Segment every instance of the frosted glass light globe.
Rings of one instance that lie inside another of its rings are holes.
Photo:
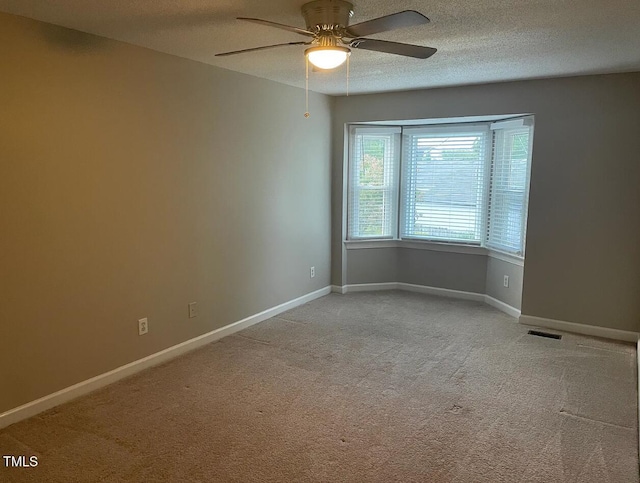
[[[345,47],[313,47],[306,50],[305,53],[310,63],[319,68],[327,70],[336,68],[344,63],[350,54],[350,50]]]

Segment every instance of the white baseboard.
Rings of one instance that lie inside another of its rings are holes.
[[[345,286],[331,285],[331,292],[334,293],[338,293],[342,294],[346,293],[345,290]]]
[[[493,307],[517,319],[522,315],[520,310],[501,301],[490,296],[485,294],[484,297],[484,302]]]
[[[0,414],[0,429],[81,396],[148,368],[159,364],[239,331],[291,309],[328,294],[331,292],[332,287],[328,286],[225,326],[168,348],[112,370],[68,387]]]
[[[604,327],[582,324],[571,322],[526,315],[520,315],[519,320],[520,324],[540,327],[575,333],[584,335],[593,336],[622,341],[633,342],[637,342],[640,334],[636,332],[622,330]]]
[[[375,291],[390,290],[400,290],[434,295],[483,302],[493,307],[498,309],[515,318],[520,317],[520,310],[485,294],[428,286],[398,282],[388,282],[384,283],[351,284],[342,286],[332,286],[332,291],[338,293],[349,293]]]
[[[367,292],[372,291],[399,290],[436,295],[469,300],[484,301],[484,294],[442,288],[398,282],[386,282],[384,283],[351,284],[340,287],[336,287],[343,293]]]
[[[419,285],[399,282],[398,284],[398,289],[412,292],[428,294],[459,299],[479,301],[484,301],[484,295],[479,293],[455,290],[436,287]]]
[[[396,282],[389,282],[387,283],[378,283],[356,284],[351,284],[343,286],[342,285],[343,293],[352,293],[361,292],[378,291],[395,290],[399,289],[399,284]]]

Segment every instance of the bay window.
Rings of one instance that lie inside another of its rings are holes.
[[[396,126],[387,127],[366,125],[349,126],[349,147],[347,235],[349,240],[368,239],[422,240],[434,242],[482,246],[521,257],[524,253],[524,248],[533,127],[532,116],[497,122],[480,122],[454,125]]]

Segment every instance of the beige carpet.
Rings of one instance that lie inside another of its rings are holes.
[[[1,482],[199,482],[608,482],[615,483],[638,482],[636,359],[634,346],[567,334],[560,341],[534,337],[509,317],[482,304],[400,292],[378,292],[324,297],[180,358],[48,412],[0,431],[0,453],[39,456],[37,468],[0,470]]]

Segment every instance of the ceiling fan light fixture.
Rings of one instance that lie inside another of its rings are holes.
[[[317,46],[305,50],[305,55],[311,64],[320,69],[328,70],[333,69],[343,64],[347,59],[351,52],[349,48],[338,46]]]

